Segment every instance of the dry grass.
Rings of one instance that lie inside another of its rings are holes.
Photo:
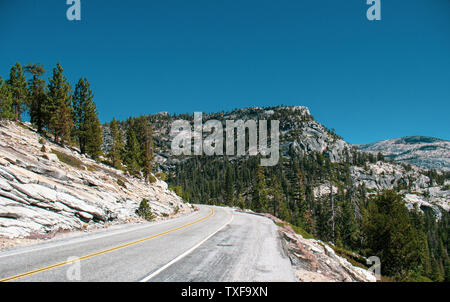
[[[66,164],[76,168],[78,169],[82,169],[83,167],[84,166],[82,161],[68,154],[55,150],[52,149],[52,154],[53,152],[57,156],[60,161]]]

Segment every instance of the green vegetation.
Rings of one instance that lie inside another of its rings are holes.
[[[12,110],[12,102],[13,104],[12,96],[12,90],[10,86],[0,77],[0,120],[10,120],[14,118],[14,114]]]
[[[126,188],[125,182],[120,178],[117,179],[117,184],[122,187],[125,188]]]
[[[28,94],[27,83],[23,70],[22,66],[17,62],[11,69],[10,74],[10,78],[7,82],[9,89],[11,93],[11,111],[13,115],[13,119],[17,121],[21,121],[21,116],[25,109],[27,105]]]
[[[44,135],[51,133],[55,142],[63,145],[77,141],[82,154],[87,154],[96,160],[101,154],[102,141],[101,132],[101,127],[89,83],[86,79],[81,79],[76,86],[75,93],[72,93],[72,88],[64,75],[62,66],[58,62],[54,69],[52,75],[48,80],[48,85],[41,77],[46,71],[40,63],[24,65],[17,63],[11,68],[9,80],[5,82],[0,79],[0,119],[21,121],[22,114],[28,110],[31,122],[38,132]],[[32,77],[27,81],[24,71]]]
[[[308,239],[315,239],[313,235],[310,234],[302,228],[303,227],[293,225],[288,223],[277,223],[275,224],[281,227],[285,227],[286,225],[291,226],[295,233],[301,235],[303,238]]]
[[[139,177],[143,176],[148,184],[149,183],[156,181],[151,174],[153,171],[154,151],[153,138],[153,129],[152,125],[147,118],[143,117],[138,118],[131,118],[127,120],[126,141],[125,147],[123,153],[124,163],[127,167],[127,171],[132,175]]]
[[[95,103],[93,101],[93,95],[89,83],[86,78],[84,79],[80,79],[76,86],[73,98],[73,107],[74,127],[72,135],[77,139],[80,147],[81,154],[88,154],[94,159],[98,159],[102,152],[101,148],[102,144],[102,132]]]
[[[91,172],[99,171],[99,167],[96,165],[87,165],[87,170]]]
[[[406,177],[397,184],[393,191],[381,192],[353,183],[350,166],[362,167],[369,171],[369,164],[379,161],[390,161],[381,154],[362,153],[353,148],[345,151],[343,163],[335,163],[323,154],[313,152],[300,156],[290,149],[275,167],[261,167],[259,156],[230,161],[228,157],[212,157],[202,156],[187,158],[167,173],[159,172],[155,176],[168,182],[170,189],[189,202],[230,206],[270,213],[289,223],[296,232],[307,238],[318,238],[325,242],[331,242],[337,253],[344,256],[352,263],[363,265],[359,256],[369,257],[375,255],[381,258],[383,273],[389,280],[416,280],[450,281],[449,238],[449,213],[442,210],[442,217],[437,219],[432,209],[425,208],[408,211],[399,192],[412,190],[412,181]],[[22,113],[28,111],[33,126],[45,137],[62,145],[74,142],[80,147],[80,152],[100,161],[102,153],[102,131],[90,84],[86,78],[79,79],[74,91],[64,75],[62,66],[58,62],[47,82],[41,79],[46,70],[39,64],[29,64],[23,67],[17,62],[11,69],[9,80],[3,81],[0,77],[0,120],[12,120],[20,122]],[[167,144],[153,137],[155,123],[172,119],[191,119],[189,114],[171,116],[161,115],[138,117],[119,122],[114,119],[109,125],[112,143],[105,163],[152,184],[157,180],[152,173],[157,170],[154,157],[155,150],[168,152]],[[278,109],[269,119],[293,121],[299,125],[311,120],[312,116],[300,114],[290,110]],[[430,186],[438,185],[443,186],[450,178],[450,173],[431,170],[424,173],[430,178]],[[51,150],[62,162],[79,169],[84,167],[81,161],[67,153]],[[148,201],[143,199],[137,213],[150,221],[153,217]],[[315,189],[321,185],[338,188],[320,196],[314,193]],[[263,118],[257,110],[250,109],[245,113],[253,118]],[[302,137],[299,129],[280,141]],[[211,119],[221,119],[224,113],[210,114]],[[340,138],[332,129],[328,131],[335,140]],[[123,179],[117,179],[118,185],[125,187]],[[23,71],[31,76],[28,82]]]
[[[331,244],[329,245],[332,247],[336,254],[346,259],[353,265],[364,269],[368,269],[366,261],[366,259],[360,255],[353,252],[340,247],[335,246]]]
[[[89,82],[86,78],[82,78],[76,83],[74,91],[64,75],[64,71],[60,63],[56,65],[51,76],[48,80],[48,85],[41,77],[46,71],[40,63],[24,65],[17,63],[11,68],[9,81],[3,81],[0,77],[0,120],[13,120],[20,121],[23,113],[28,111],[32,125],[36,128],[39,133],[49,138],[50,133],[55,143],[77,145],[80,149],[80,154],[86,154],[95,160],[100,160],[103,145],[102,130],[92,90]],[[122,131],[114,118],[110,125],[110,129],[113,141],[112,148],[108,155],[109,160],[102,160],[102,162],[115,168],[128,171],[128,173],[139,178],[144,178],[148,184],[157,181],[152,174],[154,157],[153,132],[153,126],[146,117],[128,119],[126,123],[126,143],[124,144]],[[80,169],[81,164],[68,155],[60,153],[61,161]],[[32,77],[28,80],[25,76],[24,71]],[[21,127],[28,128],[20,123]]]
[[[150,175],[149,173],[147,182],[151,183],[155,183],[157,180],[151,173]]]
[[[84,165],[83,162],[72,156],[66,153],[55,150],[52,149],[51,152],[57,155],[58,159],[62,162],[78,169],[82,169]]]
[[[32,124],[36,126],[38,133],[43,133],[46,122],[49,117],[48,116],[45,111],[45,106],[48,101],[46,91],[45,92],[46,85],[45,81],[40,78],[46,71],[42,65],[38,64],[29,64],[25,66],[26,71],[32,75],[32,78],[29,83],[29,111]]]
[[[141,202],[139,207],[137,211],[136,212],[137,215],[143,218],[148,221],[150,221],[154,219],[155,217],[152,212],[147,199],[143,199]]]
[[[351,255],[378,256],[382,259],[382,274],[398,281],[414,275],[417,280],[425,277],[435,281],[448,280],[450,275],[448,251],[449,215],[444,210],[442,218],[437,222],[432,210],[421,214],[418,210],[408,211],[403,201],[402,196],[395,192],[373,192],[370,198],[364,185],[354,186],[349,166],[356,165],[361,167],[379,158],[355,153],[342,163],[333,163],[321,154],[313,153],[302,157],[282,158],[276,167],[259,167],[259,157],[252,157],[236,161],[230,161],[226,158],[195,157],[182,162],[168,178],[170,187],[187,200],[194,203],[220,204],[251,209],[258,212],[267,212],[288,222],[296,232],[307,238],[313,237],[333,244],[337,253],[356,265],[365,266],[364,259]],[[337,192],[318,196],[314,196],[314,188],[321,184],[330,182],[337,188]],[[441,174],[434,178],[444,178]]]
[[[118,126],[117,122],[114,118],[110,124],[111,135],[112,139],[112,145],[110,153],[108,155],[112,163],[112,166],[117,169],[123,169],[122,163],[124,150],[122,134]]]
[[[168,174],[163,172],[158,172],[157,174],[156,172],[156,177],[163,181],[167,181],[168,179]]]
[[[48,130],[54,135],[55,142],[59,143],[63,145],[70,140],[71,130],[72,132],[73,118],[72,120],[73,109],[71,105],[71,86],[63,74],[63,67],[57,62],[57,67],[53,69],[53,75],[49,80],[47,96],[47,100],[44,106],[45,117]]]

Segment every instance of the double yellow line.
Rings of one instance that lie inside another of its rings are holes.
[[[188,227],[203,221],[213,216],[214,214],[214,209],[210,208],[211,211],[209,215],[205,217],[188,224],[182,226],[159,234],[142,239],[135,241],[122,245],[105,250],[84,256],[77,259],[77,261],[81,261],[101,255],[124,248],[144,242],[155,238],[163,236]],[[66,261],[56,264],[24,273],[3,279],[0,280],[0,282],[8,282],[36,274],[73,263],[75,261]]]

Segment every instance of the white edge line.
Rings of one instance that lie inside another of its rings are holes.
[[[230,220],[217,230],[213,233],[211,234],[199,243],[174,259],[148,276],[138,282],[147,282],[174,264],[187,256],[195,250],[202,245],[212,237],[222,230],[229,224],[231,223],[234,217],[234,215],[232,211],[232,215]]]

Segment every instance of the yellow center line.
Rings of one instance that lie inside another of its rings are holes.
[[[185,225],[162,233],[149,237],[135,241],[122,245],[105,250],[84,256],[77,259],[76,261],[80,261],[88,259],[127,247],[141,243],[155,238],[163,236],[188,227],[203,221],[213,216],[214,214],[214,209],[210,208],[211,211],[209,215],[205,217],[191,223]],[[8,282],[36,274],[53,269],[59,267],[74,263],[74,260],[70,261],[66,261],[56,264],[17,275],[3,279],[0,279],[0,282]]]

